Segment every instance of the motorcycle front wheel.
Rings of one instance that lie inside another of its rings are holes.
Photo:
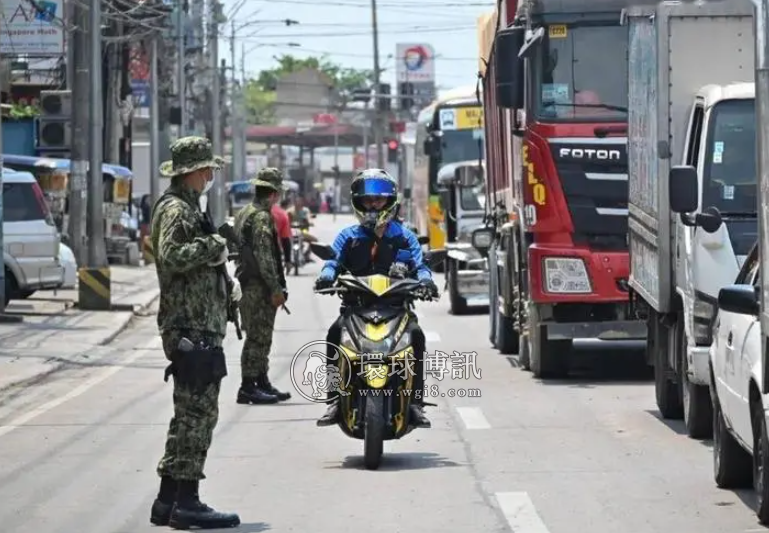
[[[365,465],[368,470],[376,470],[380,465],[383,452],[384,433],[385,429],[384,410],[384,396],[368,396],[366,399],[365,418],[364,453],[364,461]]]

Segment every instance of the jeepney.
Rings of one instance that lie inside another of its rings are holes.
[[[438,174],[437,181],[441,208],[444,214],[444,223],[446,230],[446,284],[448,289],[451,313],[456,315],[465,314],[470,306],[489,306],[489,273],[487,261],[472,244],[471,236],[475,229],[483,227],[484,208],[486,197],[483,163],[475,160],[457,162],[442,166]]]
[[[138,246],[131,237],[130,227],[126,227],[124,220],[124,214],[129,213],[132,191],[133,172],[126,167],[105,163],[102,170],[103,174],[103,202],[104,232],[107,256],[112,260],[121,263],[138,264],[139,258],[139,251]]]

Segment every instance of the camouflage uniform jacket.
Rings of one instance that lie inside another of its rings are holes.
[[[255,201],[237,213],[235,217],[235,231],[241,243],[249,244],[254,253],[254,259],[258,272],[251,274],[257,277],[256,284],[261,285],[269,296],[282,294],[286,285],[279,243],[273,217],[270,208],[269,202],[265,201],[259,202]],[[241,272],[245,264],[241,262],[237,270]],[[247,285],[244,280],[240,280],[244,290]]]
[[[172,184],[154,207],[151,239],[152,249],[156,251],[156,267],[160,290],[158,325],[161,332],[178,329],[201,331],[224,336],[226,332],[228,301],[226,279],[207,263],[218,259],[226,246],[226,241],[221,236],[208,234],[204,230],[205,215],[199,207],[200,194],[186,187]]]

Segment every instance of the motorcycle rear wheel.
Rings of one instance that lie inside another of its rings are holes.
[[[384,410],[384,396],[368,396],[366,399],[365,418],[364,453],[364,464],[368,470],[375,470],[379,468],[383,452],[384,433],[385,429]]]

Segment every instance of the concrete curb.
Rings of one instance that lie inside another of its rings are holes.
[[[12,381],[0,386],[0,394],[3,394],[12,389],[26,387],[34,385],[40,382],[54,374],[66,368],[73,361],[67,360],[59,360],[41,372],[25,377],[17,381]],[[111,343],[132,324],[135,318],[141,313],[148,309],[158,300],[160,293],[159,289],[154,291],[154,295],[146,300],[143,304],[134,306],[133,312],[120,321],[117,327],[103,339],[96,344],[96,346],[106,346]],[[83,355],[84,352],[75,355],[73,358]]]
[[[132,324],[137,316],[142,313],[154,304],[159,299],[160,293],[158,288],[154,293],[152,297],[142,304],[134,306],[132,313],[122,320],[117,327],[106,337],[97,344],[99,346],[106,346],[112,342]]]

